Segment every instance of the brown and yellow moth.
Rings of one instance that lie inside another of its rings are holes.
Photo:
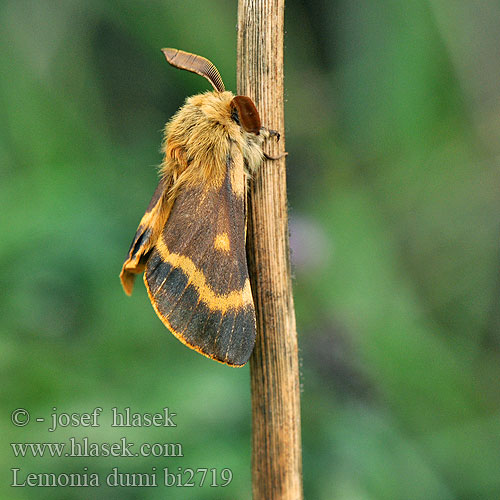
[[[173,66],[196,73],[208,79],[215,90],[190,97],[166,125],[163,147],[164,158],[160,170],[160,181],[142,218],[119,276],[125,291],[129,296],[133,289],[135,274],[144,273],[144,281],[153,307],[164,324],[181,342],[208,357],[231,366],[243,366],[248,360],[253,349],[256,332],[254,307],[248,274],[245,249],[246,227],[246,195],[248,178],[261,164],[264,157],[275,159],[263,153],[263,143],[271,136],[280,137],[277,132],[262,127],[258,111],[249,96],[235,96],[225,88],[216,66],[205,58],[175,49],[162,49],[167,61]]]

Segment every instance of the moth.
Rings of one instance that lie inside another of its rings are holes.
[[[208,357],[231,366],[243,366],[248,360],[254,347],[256,332],[255,312],[248,273],[245,248],[246,230],[246,197],[248,179],[262,163],[263,158],[276,159],[264,153],[263,144],[271,137],[279,138],[279,134],[262,126],[256,106],[248,96],[236,96],[226,90],[218,70],[210,61],[200,56],[174,49],[161,49],[171,66],[197,73],[209,80],[215,90],[189,97],[166,125],[162,150],[164,156],[160,169],[160,180],[133,239],[119,277],[128,296],[132,293],[135,276],[144,272],[144,282],[153,307],[162,322],[182,343]]]

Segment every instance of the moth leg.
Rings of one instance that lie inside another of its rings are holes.
[[[266,138],[272,137],[276,137],[276,141],[279,142],[280,138],[280,134],[276,131],[271,129],[267,129],[264,127],[262,127],[261,130],[267,137]],[[288,152],[285,152],[277,156],[271,156],[264,152],[263,153],[264,157],[269,160],[278,160],[288,155]]]
[[[279,142],[280,138],[280,133],[274,130],[270,129],[268,130],[269,134],[269,137],[276,137],[277,142]]]
[[[271,156],[264,152],[263,153],[264,157],[269,160],[278,160],[288,155],[288,152],[285,152],[277,156]]]

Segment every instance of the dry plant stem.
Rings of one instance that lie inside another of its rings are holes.
[[[279,142],[271,140],[266,144],[266,152],[277,160],[267,160],[254,178],[249,199],[248,230],[247,245],[250,275],[257,316],[257,342],[250,361],[251,375],[253,433],[252,469],[253,500],[270,500],[279,499],[298,500],[302,498],[302,477],[300,423],[300,396],[297,340],[289,261],[285,158],[279,155],[284,152],[283,51],[284,0],[239,0],[238,11],[238,93],[248,96],[254,100],[264,125],[281,133],[283,139]]]

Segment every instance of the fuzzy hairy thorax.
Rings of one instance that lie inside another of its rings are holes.
[[[243,157],[246,174],[250,174],[259,167],[263,159],[262,144],[270,135],[264,127],[258,135],[248,133],[231,118],[231,102],[234,96],[231,92],[210,91],[187,98],[185,104],[180,108],[166,125],[163,145],[164,159],[160,168],[161,177],[171,188],[171,195],[182,186],[203,186],[216,188],[222,184],[226,170],[227,157],[231,152],[231,145],[235,144]]]

